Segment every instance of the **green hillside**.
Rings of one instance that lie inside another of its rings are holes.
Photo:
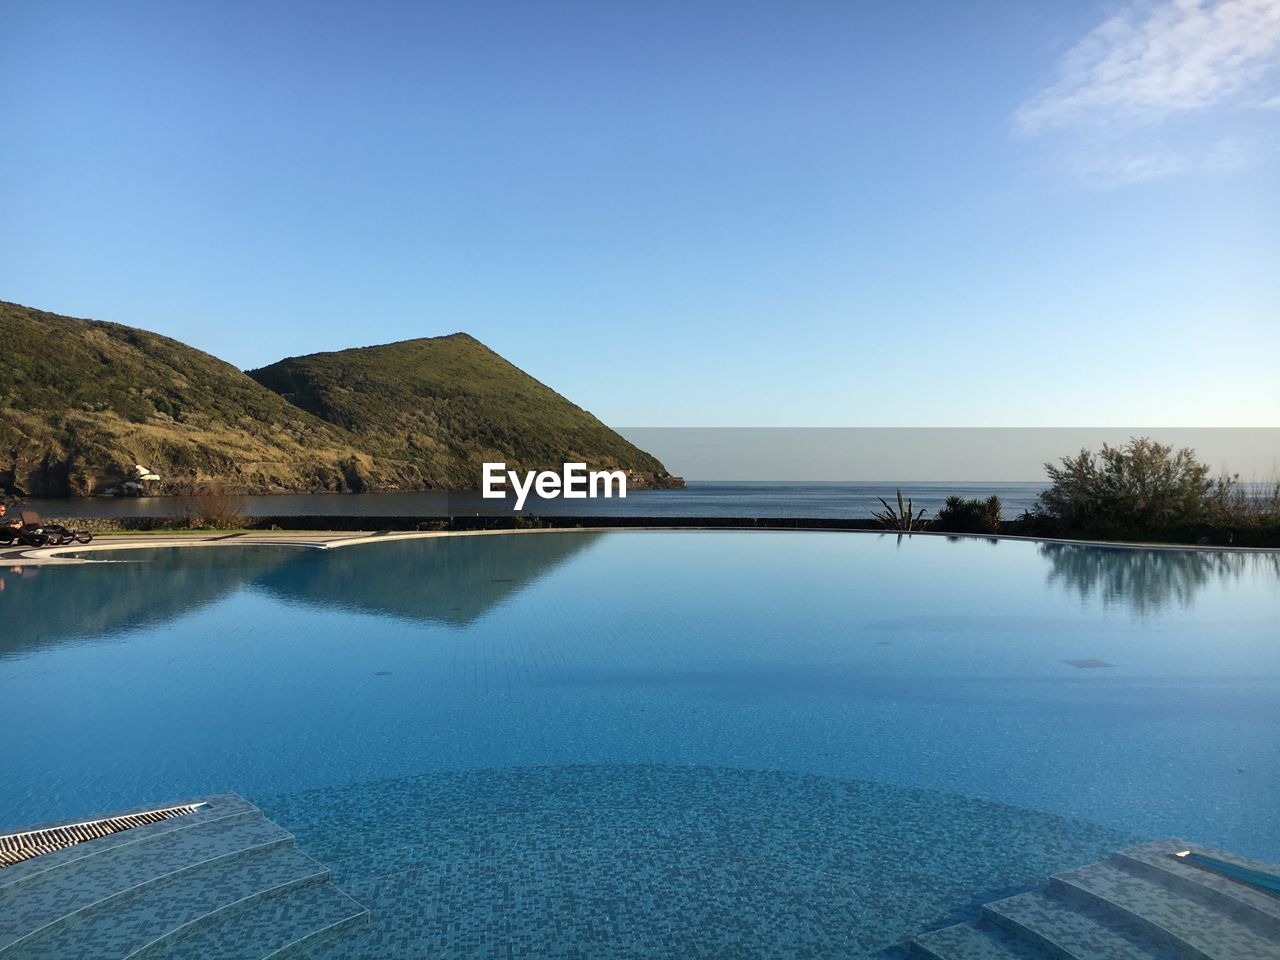
[[[412,464],[430,486],[450,488],[476,487],[483,461],[505,461],[511,469],[559,468],[564,461],[582,461],[591,466],[629,469],[634,485],[666,485],[671,479],[662,464],[621,437],[594,417],[466,334],[457,334],[292,358],[248,373],[254,379],[320,419],[352,432],[368,453]]]
[[[67,317],[0,301],[0,339],[4,344],[4,371],[0,378],[0,491],[26,496],[77,496],[101,492],[133,479],[140,464],[161,477],[147,485],[150,492],[172,493],[192,484],[212,481],[242,492],[362,491],[437,488],[466,489],[479,485],[479,463],[493,454],[513,462],[550,465],[573,459],[624,467],[665,478],[662,466],[579,409],[465,335],[281,361],[250,376],[223,361],[169,338],[119,324]]]
[[[132,479],[139,464],[161,475],[156,492],[171,492],[185,483],[215,480],[246,490],[268,491],[335,490],[397,484],[404,477],[395,465],[376,465],[350,442],[345,433],[303,413],[229,364],[169,338],[119,324],[75,319],[0,301],[0,339],[4,344],[4,376],[0,378],[0,488],[31,496],[73,496],[94,493]]]

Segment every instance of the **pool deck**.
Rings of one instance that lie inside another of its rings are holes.
[[[782,532],[837,532],[877,536],[938,537],[1049,543],[1121,549],[1280,554],[1280,548],[1073,540],[1005,535],[978,535],[921,531],[906,533],[888,530],[868,530],[815,526],[780,528],[717,526],[630,526],[593,526],[414,531],[328,531],[250,530],[233,532],[154,534],[124,534],[95,536],[91,544],[38,548],[7,546],[0,549],[0,566],[45,566],[81,564],[92,561],[80,555],[103,551],[189,547],[242,546],[277,546],[316,550],[325,550],[383,542],[451,537],[566,533],[708,531],[751,532],[763,534]]]
[[[207,534],[198,533],[105,535],[95,537],[90,544],[39,548],[21,547],[0,547],[0,566],[40,566],[71,565],[95,562],[81,555],[105,551],[194,547],[241,546],[277,546],[316,550],[327,550],[373,543],[446,537],[577,532],[599,532],[602,528],[537,528],[513,530],[435,531],[410,532],[340,531],[322,532],[266,531],[223,532]]]

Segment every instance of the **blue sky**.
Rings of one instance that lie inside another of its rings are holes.
[[[293,354],[465,330],[616,426],[824,426],[1277,425],[1280,382],[1280,0],[1111,2],[723,3],[19,3],[1,2],[0,299],[159,330],[247,367]]]

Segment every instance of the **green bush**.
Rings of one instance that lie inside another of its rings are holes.
[[[964,499],[958,496],[948,497],[934,519],[932,527],[938,531],[956,533],[969,533],[998,534],[1001,529],[1001,502],[998,496],[993,495],[985,499]]]
[[[1061,466],[1045,465],[1052,486],[1038,497],[1037,511],[1067,530],[1102,531],[1122,534],[1137,533],[1197,523],[1204,517],[1207,497],[1212,487],[1210,468],[1197,460],[1193,450],[1186,448],[1177,451],[1143,436],[1117,448],[1105,444],[1097,454],[1083,448],[1077,456],[1061,458]]]
[[[1235,474],[1215,478],[1190,448],[1175,450],[1143,436],[1117,448],[1105,445],[1096,453],[1086,450],[1061,460],[1060,465],[1045,464],[1051,485],[1038,499],[1035,511],[1019,523],[1025,532],[1041,535],[1259,545],[1272,545],[1280,534],[1280,485],[1260,493],[1247,489]]]

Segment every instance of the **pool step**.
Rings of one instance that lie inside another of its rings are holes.
[[[205,828],[214,823],[227,823],[262,818],[262,813],[257,807],[235,794],[227,793],[185,802],[202,804],[199,809],[190,814],[110,834],[96,839],[47,853],[0,870],[0,904],[4,904],[4,898],[17,892],[36,879],[71,866],[90,857],[100,860],[128,853],[138,845],[162,840],[171,832],[195,828]],[[60,821],[27,828],[33,830],[70,825],[77,821]],[[94,820],[138,812],[147,808],[136,808],[127,812],[90,817]]]
[[[126,834],[176,823],[196,813],[98,838],[17,864],[26,870],[7,884],[0,903],[0,960],[61,960],[67,958],[157,960],[202,944],[201,957],[266,958],[289,946],[337,935],[367,918],[367,911],[331,885],[328,869],[295,848],[294,838],[241,798],[224,795],[215,812],[192,823],[121,841]],[[39,865],[46,856],[56,859]]]
[[[1250,885],[1197,867],[1173,857],[1175,851],[1187,849],[1266,873],[1278,873],[1276,868],[1178,840],[1163,840],[1126,849],[1104,861],[1051,876],[1045,889],[986,903],[976,924],[959,924],[913,938],[909,955],[930,960],[1041,960],[1046,957],[1055,960],[1278,960],[1280,956],[1280,900]]]
[[[273,960],[281,960],[303,949],[313,949],[368,921],[369,913],[366,908],[329,884],[317,884],[288,896],[259,898],[238,910],[228,911],[192,934],[171,945],[167,951],[155,955],[166,960],[258,960],[269,957]],[[135,959],[151,958],[149,953]]]
[[[1082,905],[1076,905],[1046,893],[1032,892],[986,904],[982,910],[984,920],[1027,942],[1032,942],[1043,948],[1049,956],[1063,960],[1079,957],[1105,957],[1117,960],[1174,960],[1173,954],[1153,946],[1141,936],[1130,932],[1124,924],[1115,923],[1104,913]]]
[[[203,805],[191,804],[101,819],[79,822],[66,826],[53,827],[0,836],[0,868],[12,866],[41,855],[70,847],[82,842],[194,812]]]
[[[1111,863],[1101,863],[1052,876],[1048,888],[1058,895],[1078,903],[1106,910],[1113,918],[1156,943],[1169,947],[1180,960],[1276,960],[1280,955],[1280,938],[1271,938],[1257,932],[1222,912]]]
[[[212,821],[177,836],[168,834],[169,842],[140,843],[112,850],[101,857],[88,857],[33,878],[22,886],[20,896],[8,896],[0,913],[0,958],[6,957],[6,949],[21,940],[51,932],[51,926],[73,924],[84,912],[108,908],[113,900],[143,892],[148,886],[181,881],[204,865],[217,863],[220,858],[237,857],[249,851],[270,849],[277,846],[293,847],[293,836],[259,815],[255,820]]]
[[[911,960],[1055,960],[1054,955],[988,924],[981,922],[977,924],[957,924],[915,937],[910,944],[908,955]]]
[[[1130,848],[1113,856],[1111,861],[1121,867],[1226,914],[1233,919],[1258,928],[1272,936],[1280,936],[1280,898],[1245,884],[1169,855],[1167,851],[1168,840]],[[1266,864],[1219,852],[1217,858],[1238,866],[1263,872],[1275,871]],[[1181,850],[1197,849],[1193,844],[1178,840],[1171,842]]]

